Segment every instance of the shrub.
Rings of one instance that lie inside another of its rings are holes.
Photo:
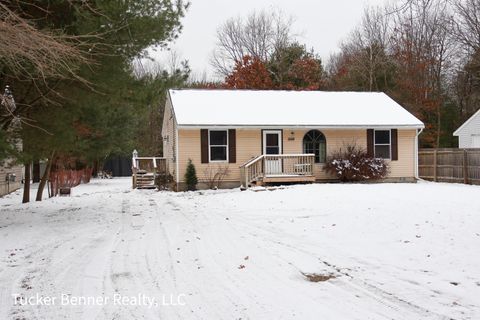
[[[186,188],[187,186],[187,191],[192,191],[196,190],[196,185],[198,184],[198,180],[195,167],[192,162],[189,158],[184,178],[185,178]]]
[[[327,159],[324,169],[329,173],[334,175],[342,181],[345,182],[371,180],[376,180],[385,177],[388,173],[388,167],[384,159],[379,158],[369,157],[366,151],[354,144],[352,145],[347,145],[343,150],[341,149],[331,154]]]
[[[204,181],[207,185],[209,189],[218,189],[226,176],[230,173],[228,165],[221,165],[215,166],[209,165],[203,170]]]
[[[174,180],[172,175],[168,173],[164,174],[160,174],[155,177],[155,186],[156,184],[158,190],[171,190],[173,189],[172,186]]]

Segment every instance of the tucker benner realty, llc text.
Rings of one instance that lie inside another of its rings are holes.
[[[35,295],[27,296],[20,294],[12,294],[12,298],[14,299],[14,305],[50,306],[54,306],[58,305],[65,306],[103,306],[107,305],[120,306],[141,306],[149,308],[169,306],[183,306],[186,304],[184,299],[186,295],[182,294],[174,295],[175,294],[155,296],[149,296],[144,294],[140,294],[133,296],[127,296],[116,293],[111,296],[76,296],[64,293],[58,296],[46,296],[36,293]]]

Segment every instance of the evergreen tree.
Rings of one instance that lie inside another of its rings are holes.
[[[195,167],[191,160],[192,159],[189,159],[184,178],[185,178],[186,185],[187,191],[192,191],[196,190],[196,185],[198,184],[198,180]]]
[[[25,148],[18,158],[27,165],[32,161],[51,158],[54,153],[57,159],[75,159],[74,163],[83,166],[90,166],[94,162],[98,163],[111,154],[129,154],[138,140],[140,129],[151,110],[160,110],[162,97],[168,85],[135,77],[132,62],[147,55],[146,50],[150,46],[162,47],[178,36],[181,29],[180,20],[187,6],[183,1],[155,0],[123,1],[113,0],[91,2],[62,0],[55,1],[39,0],[34,3],[13,1],[8,4],[10,9],[22,17],[29,20],[35,29],[53,33],[61,31],[64,38],[73,37],[79,41],[74,44],[88,52],[89,64],[64,65],[66,70],[75,70],[75,76],[48,76],[37,83],[30,82],[28,69],[23,74],[12,73],[0,56],[0,87],[10,83],[18,106],[15,114],[31,125],[23,125],[20,133]],[[6,135],[4,130],[0,135],[0,155],[9,152],[5,147]],[[168,83],[170,75],[164,74],[164,83]],[[143,86],[146,82],[150,84],[146,90]],[[151,143],[159,143],[157,138]],[[156,130],[160,132],[160,125]]]
[[[312,51],[308,52],[306,46],[296,42],[279,47],[268,62],[268,66],[269,72],[272,76],[274,87],[278,89],[297,90],[321,90],[324,86],[323,80],[324,74],[321,59]]]

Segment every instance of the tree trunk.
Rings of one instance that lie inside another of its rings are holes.
[[[28,203],[30,200],[30,186],[31,172],[30,174],[31,168],[31,164],[32,163],[29,162],[25,163],[25,169],[24,186],[24,190],[22,203]]]
[[[35,183],[41,182],[40,181],[40,162],[39,160],[35,160],[33,161],[32,176],[32,182]]]
[[[44,173],[42,177],[38,188],[36,197],[36,201],[42,201],[43,191],[49,177],[53,161],[55,153],[55,151],[53,151],[50,158],[49,157],[48,162]]]

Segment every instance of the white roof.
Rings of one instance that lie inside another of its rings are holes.
[[[424,128],[423,123],[384,93],[360,92],[287,91],[221,90],[211,90],[187,89],[185,90],[170,90],[170,96],[177,123],[179,127],[280,127],[320,127],[327,128],[344,127],[348,128],[359,127],[405,127]]]

